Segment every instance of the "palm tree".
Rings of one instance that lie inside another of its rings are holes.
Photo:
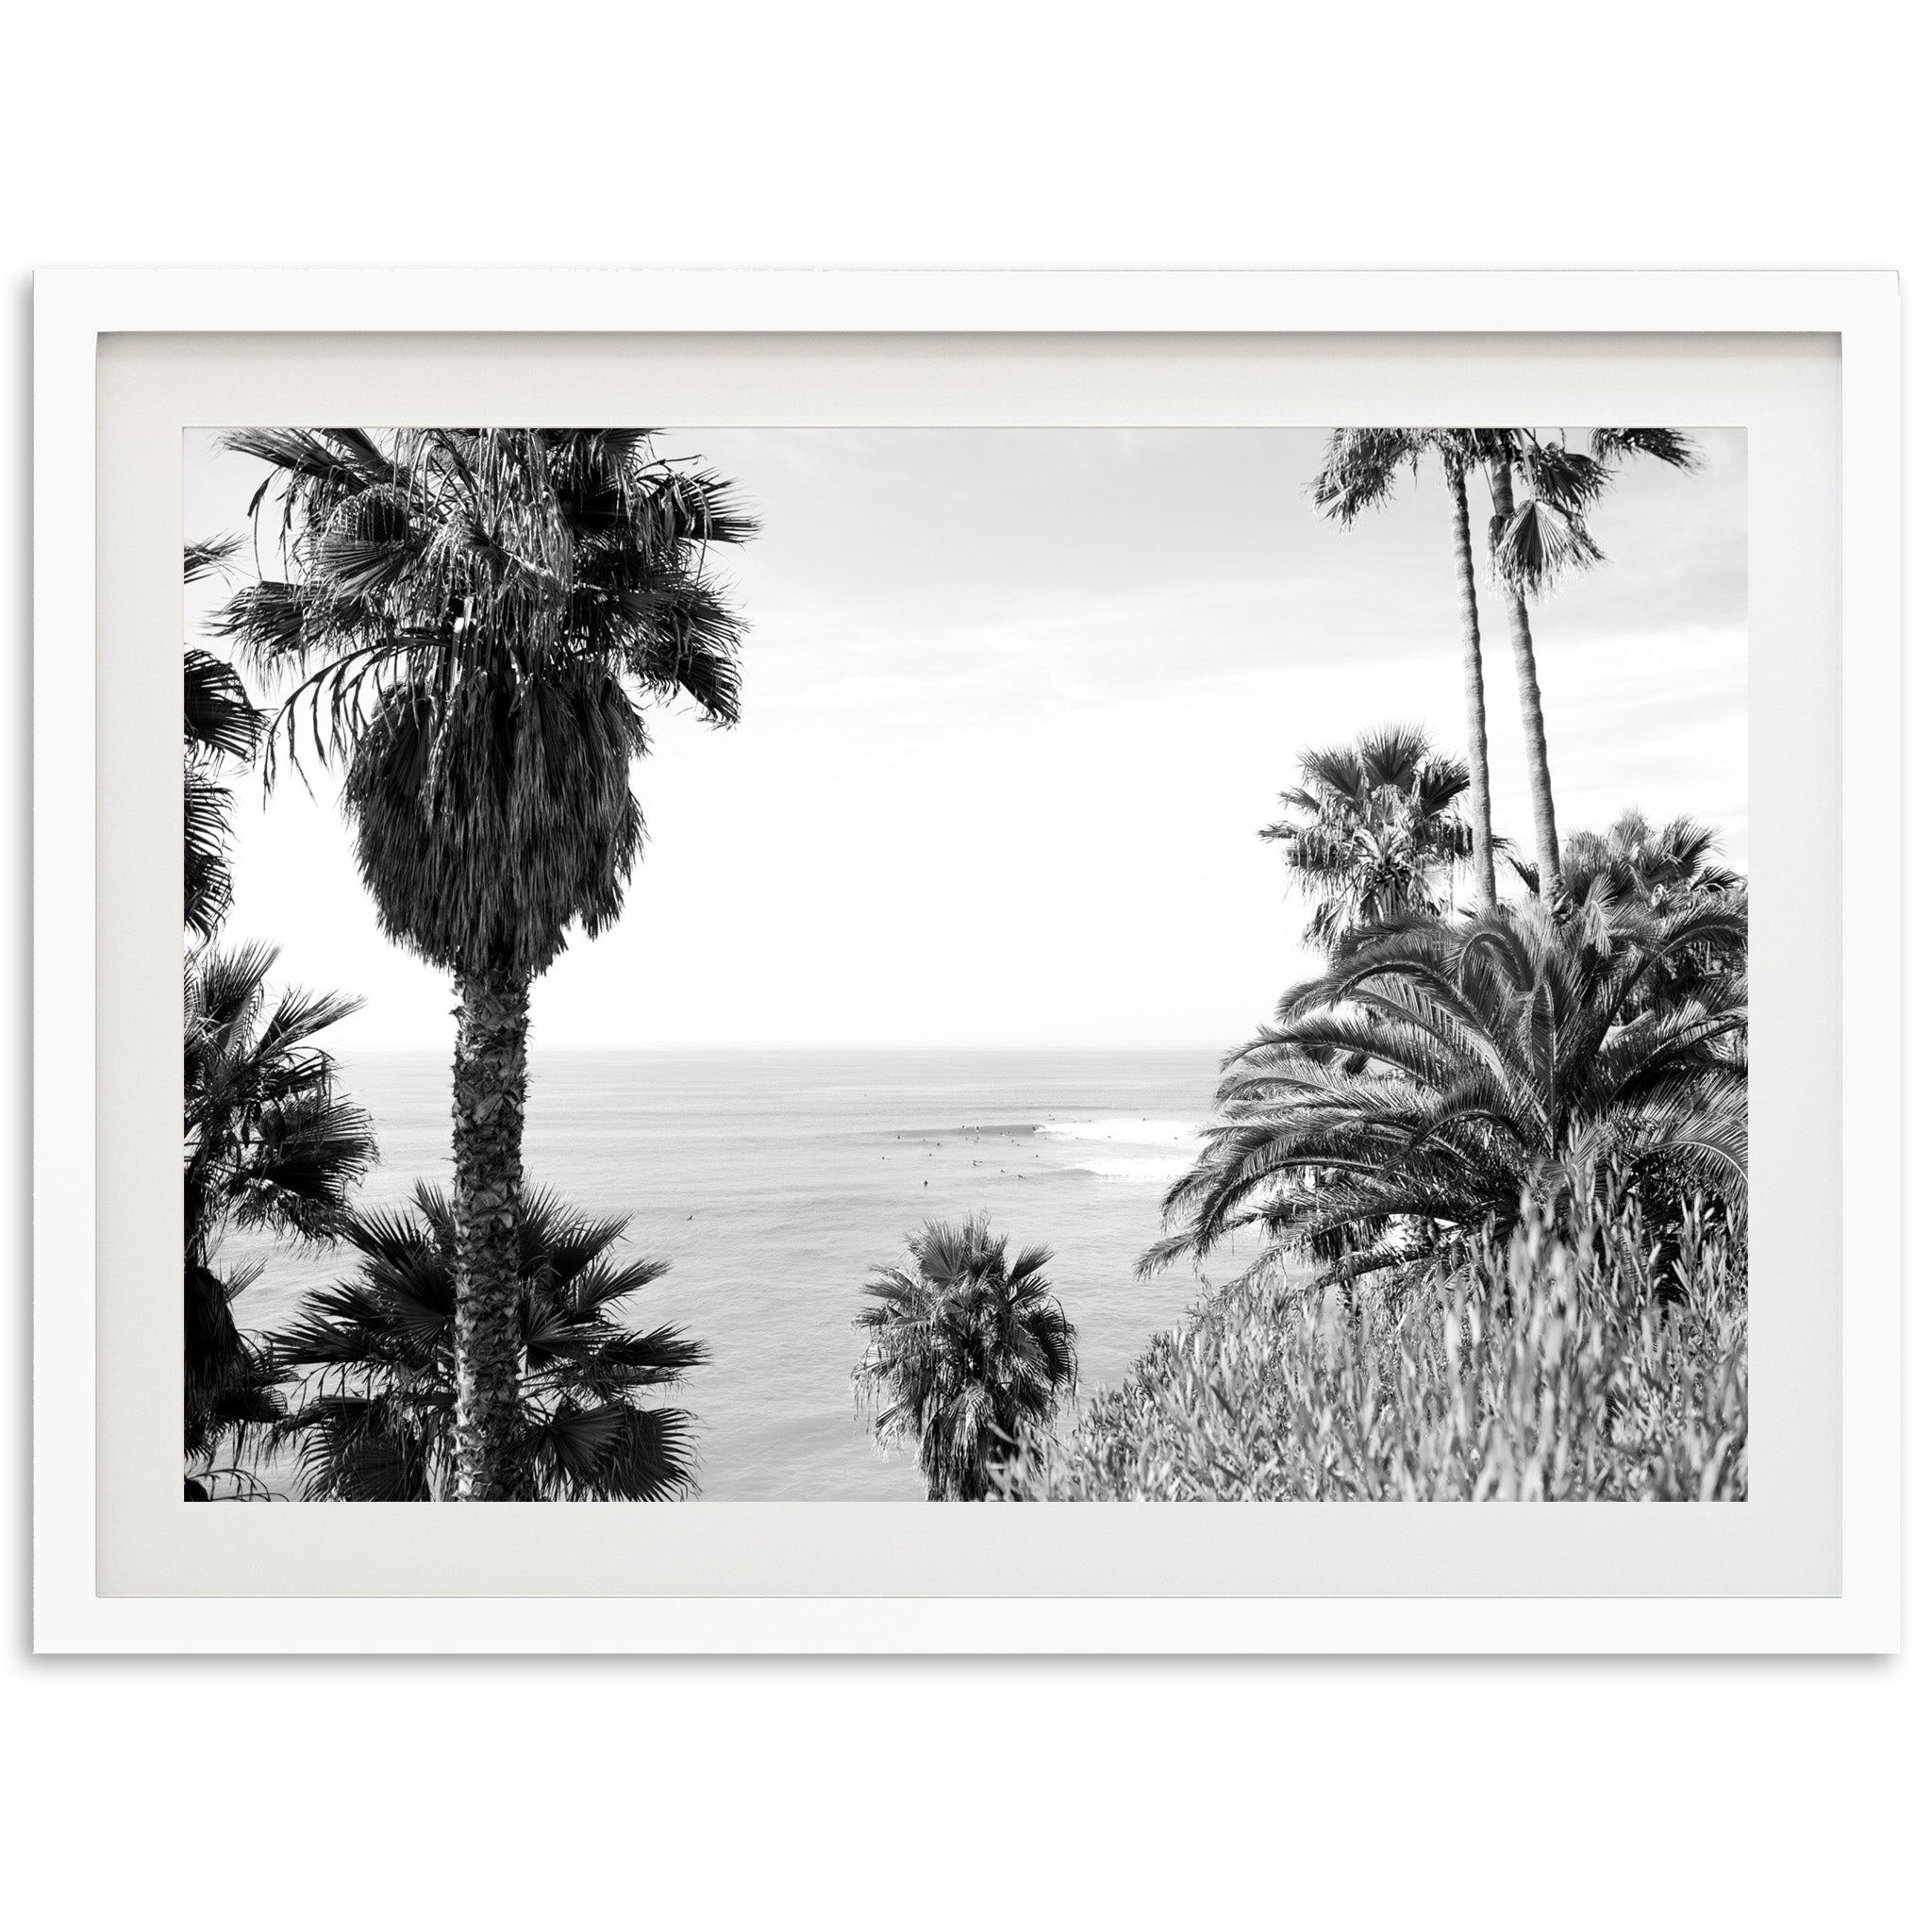
[[[1641,455],[1687,471],[1699,461],[1694,443],[1678,432],[1660,428],[1604,428],[1591,431],[1587,454],[1530,428],[1387,428],[1335,431],[1311,490],[1318,508],[1345,524],[1389,499],[1404,470],[1414,475],[1426,454],[1438,458],[1450,493],[1463,644],[1465,696],[1469,730],[1474,862],[1478,908],[1488,911],[1495,903],[1486,717],[1467,482],[1471,471],[1483,472],[1492,499],[1487,547],[1505,598],[1527,757],[1539,872],[1552,894],[1559,891],[1560,858],[1542,705],[1527,608],[1528,599],[1546,592],[1564,572],[1604,560],[1582,515],[1607,490],[1616,465]]]
[[[1460,815],[1459,803],[1470,785],[1469,772],[1460,760],[1433,754],[1425,734],[1416,727],[1393,726],[1365,731],[1352,745],[1306,751],[1299,761],[1302,784],[1280,797],[1291,816],[1262,828],[1260,838],[1283,842],[1288,867],[1316,904],[1305,934],[1309,942],[1330,950],[1355,928],[1409,914],[1440,910],[1457,865],[1468,861],[1474,849],[1472,825]]]
[[[232,600],[225,623],[250,662],[303,675],[277,714],[283,748],[297,756],[303,716],[317,755],[341,762],[359,869],[386,934],[453,975],[459,1003],[454,1073],[456,1276],[457,1495],[467,1501],[507,1496],[521,1420],[516,1321],[529,986],[563,948],[574,924],[592,938],[615,920],[643,834],[628,767],[648,747],[640,707],[683,694],[714,724],[736,722],[741,625],[706,572],[709,545],[744,541],[755,528],[715,475],[656,460],[646,431],[469,429],[386,432],[249,430],[228,440],[272,467],[253,512],[278,483],[287,579],[260,582]]]
[[[448,1195],[419,1183],[411,1212],[358,1214],[342,1233],[362,1257],[358,1275],[312,1296],[270,1344],[277,1367],[303,1379],[303,1404],[275,1426],[276,1438],[296,1445],[302,1496],[312,1501],[431,1501],[452,1492],[457,1458],[456,1333],[458,1228]],[[522,1374],[504,1495],[515,1500],[658,1501],[696,1492],[691,1417],[684,1409],[644,1406],[643,1397],[675,1385],[708,1357],[706,1347],[671,1325],[639,1333],[618,1318],[619,1305],[663,1275],[669,1263],[639,1260],[619,1265],[610,1252],[628,1224],[578,1215],[549,1193],[528,1198],[518,1230],[516,1329]]]
[[[1452,540],[1462,641],[1470,801],[1470,858],[1478,909],[1493,909],[1496,900],[1487,723],[1479,616],[1467,491],[1468,475],[1481,458],[1476,430],[1413,428],[1338,429],[1331,436],[1323,466],[1310,487],[1314,501],[1324,512],[1349,526],[1363,511],[1388,501],[1404,471],[1417,475],[1425,454],[1437,458],[1452,504]]]
[[[1561,908],[1561,863],[1541,697],[1528,613],[1528,599],[1546,593],[1564,573],[1604,560],[1582,514],[1604,494],[1617,463],[1642,455],[1681,470],[1695,469],[1699,459],[1695,445],[1675,430],[1645,428],[1607,428],[1591,431],[1588,454],[1531,429],[1508,428],[1475,431],[1493,505],[1489,534],[1490,554],[1505,595],[1529,774],[1537,863],[1545,902]]]
[[[1695,904],[1728,898],[1741,889],[1743,879],[1722,862],[1716,829],[1684,815],[1654,827],[1642,812],[1634,808],[1621,815],[1604,834],[1588,831],[1573,834],[1564,841],[1561,870],[1565,892],[1573,901],[1583,901],[1599,882],[1620,908],[1646,909],[1658,915]],[[1536,866],[1515,859],[1516,869],[1533,891],[1540,886]]]
[[[1707,905],[1742,905],[1743,879],[1723,863],[1714,829],[1683,815],[1656,827],[1639,810],[1622,815],[1605,834],[1587,831],[1572,834],[1564,842],[1559,901],[1570,908],[1608,908],[1625,921],[1655,920]],[[1690,983],[1698,976],[1742,961],[1742,957],[1708,943],[1670,963],[1661,973],[1656,986],[1667,991]],[[1540,887],[1537,868],[1511,856],[1511,861],[1533,892]]]
[[[1077,1369],[1074,1329],[1041,1272],[1052,1257],[1045,1248],[1026,1247],[1008,1261],[1006,1238],[994,1238],[983,1214],[956,1226],[930,1221],[909,1240],[909,1264],[877,1269],[865,1291],[874,1301],[855,1321],[869,1339],[854,1384],[881,1444],[915,1439],[929,1500],[982,1500],[991,1492],[996,1468],[1012,1453],[1024,1426],[1044,1424],[1074,1386]]]
[[[1240,1229],[1259,1229],[1267,1248],[1250,1274],[1295,1256],[1321,1264],[1323,1284],[1368,1278],[1410,1285],[1436,1259],[1514,1224],[1525,1200],[1632,1195],[1657,1203],[1701,1192],[1742,1217],[1747,1171],[1745,916],[1740,901],[1703,904],[1660,917],[1619,911],[1603,891],[1564,920],[1532,901],[1456,924],[1428,920],[1358,936],[1323,975],[1285,994],[1274,1025],[1230,1058],[1216,1122],[1195,1168],[1174,1185],[1163,1207],[1173,1231],[1142,1259],[1145,1274],[1186,1254],[1201,1257]],[[1673,969],[1702,957],[1710,970],[1674,978]]]
[[[233,667],[206,651],[190,645],[184,652],[184,925],[197,943],[212,939],[232,900],[228,850],[232,799],[223,770],[227,763],[247,764],[257,752],[262,721]],[[184,548],[184,578],[191,585],[226,568],[238,546],[231,541],[190,544]]]
[[[334,1059],[314,1043],[317,1035],[358,1008],[358,1000],[288,991],[272,999],[266,984],[276,952],[259,944],[228,951],[210,943],[189,958],[184,978],[184,1418],[190,1496],[206,1500],[214,1455],[225,1441],[239,1444],[280,1416],[279,1375],[260,1349],[239,1333],[230,1305],[258,1271],[221,1269],[218,1245],[230,1228],[258,1229],[301,1240],[330,1240],[342,1221],[350,1192],[376,1157],[368,1116],[338,1093]]]

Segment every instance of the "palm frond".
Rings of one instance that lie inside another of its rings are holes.
[[[1605,557],[1578,514],[1545,498],[1531,496],[1492,532],[1491,558],[1499,579],[1525,595],[1542,594],[1568,572],[1590,568]]]
[[[1591,455],[1600,463],[1610,464],[1640,454],[1683,471],[1693,472],[1702,466],[1702,454],[1695,442],[1681,431],[1665,428],[1597,428],[1591,433]]]
[[[1530,902],[1456,924],[1419,916],[1350,939],[1324,974],[1284,994],[1276,1023],[1231,1057],[1201,1157],[1170,1189],[1163,1207],[1167,1231],[1141,1259],[1142,1274],[1209,1254],[1241,1233],[1265,1228],[1268,1253],[1315,1264],[1322,1282],[1405,1280],[1415,1257],[1507,1227],[1530,1201],[1569,1186],[1579,1161],[1612,1158],[1624,1186],[1703,1191],[1742,1213],[1746,916],[1734,895],[1696,896],[1663,913],[1602,891],[1567,921]],[[1707,863],[1710,847],[1690,835],[1674,842],[1686,862]]]

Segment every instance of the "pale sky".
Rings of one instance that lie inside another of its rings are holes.
[[[534,994],[535,1037],[550,1046],[921,1044],[1232,1047],[1311,962],[1298,942],[1307,910],[1288,887],[1278,849],[1258,840],[1304,750],[1386,722],[1421,723],[1443,750],[1465,751],[1459,642],[1446,493],[1428,470],[1391,505],[1345,531],[1316,515],[1306,493],[1326,433],[1318,429],[728,429],[665,431],[659,454],[697,456],[739,482],[765,527],[727,566],[746,620],[743,723],[715,732],[681,708],[652,715],[653,754],[632,774],[651,835],[619,925],[595,942],[576,937]],[[1633,804],[1658,820],[1686,811],[1718,825],[1732,863],[1746,865],[1745,448],[1742,430],[1694,430],[1707,464],[1692,476],[1633,464],[1591,521],[1608,560],[1532,609],[1559,828],[1600,826]],[[279,941],[285,980],[363,994],[367,1007],[337,1032],[338,1050],[448,1047],[453,996],[444,976],[381,939],[357,875],[332,778],[311,774],[314,795],[288,777],[264,803],[257,777],[240,781],[236,904],[225,936]],[[1529,849],[1530,824],[1515,685],[1500,599],[1485,584],[1482,604],[1496,827]],[[262,468],[192,432],[185,450],[187,538],[240,529]],[[190,588],[190,634],[212,600]]]

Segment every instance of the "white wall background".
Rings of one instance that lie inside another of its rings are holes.
[[[25,915],[20,913],[3,1047],[17,1313],[4,1329],[9,1396],[7,1898],[25,1924],[166,1925],[244,1912],[282,1924],[530,1924],[546,1908],[727,1926],[925,1911],[923,1923],[1494,1924],[1889,1924],[1918,1912],[1931,1699],[1924,1654],[1883,1664],[556,1666],[31,1662],[25,1657]],[[28,269],[38,264],[189,263],[1213,267],[1901,267],[1911,357],[1924,340],[1915,296],[1932,260],[1924,216],[1921,65],[1905,57],[1896,7],[1854,0],[1791,26],[1705,0],[1631,0],[1612,12],[1511,4],[1362,8],[1020,5],[419,7],[346,0],[325,10],[36,8],[9,30],[9,99],[0,125],[13,350],[0,524],[19,641],[1,688],[10,747],[25,745]],[[25,906],[26,759],[9,765],[6,903]],[[571,1832],[556,1858],[528,1823],[538,1793],[563,1793]],[[1907,448],[1928,442],[1924,390],[1908,376]],[[1907,1493],[1924,1494],[1921,1433]],[[1924,1324],[1907,1369],[1923,1382]],[[1908,1595],[1907,1646],[1926,1633]]]

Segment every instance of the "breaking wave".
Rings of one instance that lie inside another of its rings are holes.
[[[1068,1171],[1090,1174],[1106,1180],[1167,1183],[1187,1173],[1192,1164],[1189,1158],[1105,1158],[1073,1163]]]
[[[1129,1118],[1107,1118],[1089,1121],[1051,1121],[1040,1124],[1036,1131],[1040,1136],[1056,1139],[1123,1143],[1185,1149],[1191,1158],[1201,1141],[1201,1130],[1195,1122]]]
[[[1062,1144],[1069,1155],[1068,1171],[1090,1174],[1103,1180],[1167,1184],[1191,1169],[1201,1143],[1201,1131],[1194,1122],[1121,1117],[1080,1121],[1050,1121],[1038,1126],[1038,1137]]]

